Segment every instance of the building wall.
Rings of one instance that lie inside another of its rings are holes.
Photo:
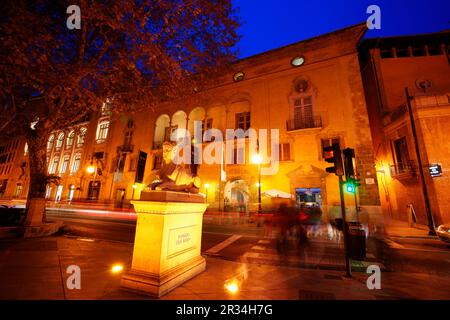
[[[225,77],[221,85],[210,89],[207,94],[208,98],[202,105],[196,105],[186,108],[181,104],[174,103],[155,115],[156,119],[163,114],[173,115],[178,110],[183,110],[188,117],[193,109],[200,107],[205,110],[206,118],[213,118],[213,127],[222,131],[235,128],[235,114],[244,111],[251,111],[251,127],[257,129],[279,129],[280,143],[291,143],[291,160],[281,161],[278,173],[274,176],[262,176],[262,192],[274,189],[295,195],[295,188],[321,188],[323,205],[326,214],[328,207],[338,206],[340,201],[337,176],[325,173],[325,168],[330,165],[322,159],[322,139],[341,138],[341,148],[348,147],[356,148],[357,170],[361,176],[362,185],[359,191],[358,200],[366,212],[373,210],[374,214],[379,213],[379,199],[369,123],[356,48],[362,28],[354,28],[337,34],[333,34],[244,60],[233,66],[234,71],[242,71],[245,75],[244,81],[232,82],[233,73]],[[314,107],[314,116],[321,118],[321,125],[314,128],[288,131],[285,123],[293,118],[293,98],[303,95],[312,96]],[[212,209],[223,207],[223,202],[227,195],[227,182],[219,183],[220,165],[201,165],[200,176],[204,182],[208,183],[208,200]],[[248,194],[249,202],[254,204],[250,210],[256,210],[258,173],[256,164],[248,163],[244,165],[226,165],[227,181],[244,180],[248,183],[245,189]],[[305,64],[297,68],[291,66],[289,61],[300,52],[305,58]],[[305,93],[300,94],[295,90],[298,84],[304,80],[309,84]],[[347,203],[350,211],[354,211],[354,199],[348,196]],[[269,199],[263,196],[263,205],[269,205]]]
[[[96,163],[93,154],[104,151],[104,157],[101,162],[102,176],[97,175],[96,180],[101,182],[99,201],[111,203],[120,202],[124,190],[123,199],[125,203],[133,197],[137,200],[141,191],[156,177],[155,158],[161,157],[161,137],[164,131],[158,125],[165,127],[171,124],[193,130],[193,121],[210,119],[212,127],[224,132],[228,129],[235,129],[237,113],[250,112],[251,129],[279,129],[280,143],[290,144],[290,158],[280,162],[278,171],[275,175],[261,176],[261,191],[277,190],[295,195],[297,188],[320,188],[324,219],[332,218],[340,204],[338,179],[335,175],[326,173],[325,168],[331,165],[323,161],[322,146],[324,140],[339,139],[341,148],[350,147],[355,149],[357,169],[361,179],[357,202],[363,208],[359,216],[365,219],[380,216],[380,206],[370,128],[357,51],[357,45],[365,30],[365,25],[358,25],[238,61],[230,66],[230,71],[216,81],[215,85],[200,93],[197,102],[175,101],[159,106],[154,110],[150,110],[131,115],[109,115],[110,125],[107,139],[101,143],[96,142],[97,128],[101,115],[93,115],[89,123],[83,124],[87,129],[86,142],[82,150],[83,157],[77,175],[64,175],[62,181],[64,191],[61,201],[66,199],[69,186],[74,185],[77,189],[76,199],[87,199],[88,187],[94,176],[85,172],[88,166]],[[204,184],[199,192],[207,193],[210,210],[225,209],[225,199],[237,194],[245,200],[245,211],[256,211],[258,200],[258,166],[251,162],[252,155],[247,152],[245,165],[201,165],[198,172]],[[294,104],[297,99],[311,97],[314,117],[309,119],[309,124],[295,129],[290,127],[294,118]],[[119,147],[123,145],[129,119],[133,120],[132,150],[126,154],[122,175],[117,175],[116,158],[125,158]],[[136,171],[132,164],[140,150],[148,154],[143,183],[135,184]],[[346,194],[346,203],[350,215],[355,216],[354,197]],[[297,68],[290,64],[295,56],[303,56],[305,63]],[[265,210],[272,204],[269,197],[263,196],[262,201]],[[235,72],[244,72],[244,78],[240,81],[233,81]],[[220,180],[222,168],[226,173],[226,179]],[[50,199],[55,199],[54,189]]]
[[[448,142],[445,136],[447,134],[445,124],[446,116],[449,111],[448,99],[450,88],[448,45],[448,36],[437,34],[381,39],[377,41],[367,40],[360,48],[361,68],[372,134],[373,147],[378,171],[379,188],[383,210],[387,217],[407,221],[409,212],[407,205],[412,204],[419,223],[427,224],[427,218],[424,194],[420,177],[414,139],[407,110],[405,88],[408,87],[413,109],[425,178],[431,204],[431,209],[437,224],[449,221],[446,205],[448,201],[445,191],[448,187],[448,174],[444,164],[448,159]],[[395,140],[405,137],[411,168],[402,169],[396,158]],[[441,163],[444,171],[441,177],[431,178],[427,168],[433,163]],[[396,54],[397,48],[407,48],[406,56],[401,57]],[[428,50],[431,45],[438,49],[432,56]],[[392,51],[392,57],[383,56],[383,52]],[[421,52],[419,56],[413,56],[413,48]],[[426,88],[420,87],[420,83],[427,83]]]

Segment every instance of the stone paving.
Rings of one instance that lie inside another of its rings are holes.
[[[369,290],[366,285],[368,275],[362,272],[354,272],[352,280],[344,278],[342,271],[316,269],[251,263],[244,257],[239,261],[229,261],[214,257],[206,256],[207,266],[206,271],[175,289],[161,299],[181,300],[224,299],[299,300],[362,299],[366,300],[385,299],[450,299],[450,278],[421,274],[383,272],[381,278],[382,290]],[[111,266],[117,263],[122,263],[127,271],[131,263],[132,244],[128,243],[62,236],[37,239],[0,240],[0,299],[151,299],[145,296],[129,293],[120,289],[120,274],[111,274]],[[78,265],[81,270],[81,289],[69,290],[65,284],[69,275],[65,272],[69,265]],[[224,284],[233,278],[240,284],[240,289],[234,296],[224,290]]]

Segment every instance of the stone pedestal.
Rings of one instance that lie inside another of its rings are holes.
[[[205,260],[201,255],[201,243],[203,214],[207,207],[203,196],[167,191],[150,191],[141,193],[141,201],[132,201],[137,215],[137,223],[131,270],[121,278],[121,287],[126,290],[141,293],[155,297],[160,297],[205,270],[206,265]]]

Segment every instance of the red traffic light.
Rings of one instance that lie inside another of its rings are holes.
[[[344,172],[343,167],[341,152],[339,145],[339,144],[335,143],[331,145],[333,146],[324,147],[323,150],[324,160],[329,163],[333,163],[335,165],[332,167],[328,167],[326,168],[326,172],[330,173],[334,173],[339,176],[342,176]]]

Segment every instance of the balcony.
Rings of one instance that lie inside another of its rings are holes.
[[[322,122],[321,117],[302,117],[304,118],[292,119],[288,120],[286,123],[287,131],[301,130],[306,129],[321,128],[322,126]]]
[[[390,166],[390,171],[391,177],[401,180],[402,179],[407,179],[415,177],[417,169],[414,161],[411,160],[404,163],[399,163]]]
[[[120,153],[133,153],[134,149],[134,145],[128,144],[124,144],[126,145],[121,145],[117,147],[117,152]]]

